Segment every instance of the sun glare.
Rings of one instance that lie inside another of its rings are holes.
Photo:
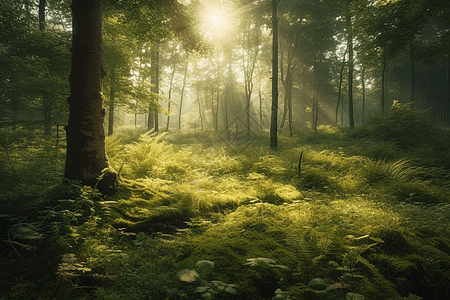
[[[217,38],[223,37],[223,35],[227,34],[227,30],[229,30],[230,24],[226,24],[231,22],[227,16],[227,10],[223,7],[214,6],[206,8],[203,12],[203,24],[204,28],[203,29],[207,34]]]
[[[218,15],[213,15],[212,18],[213,23],[217,24],[215,25],[220,25],[222,21],[222,17]]]

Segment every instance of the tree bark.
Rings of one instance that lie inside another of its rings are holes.
[[[39,0],[39,13],[38,11],[39,17],[39,27],[40,31],[44,31],[45,29],[46,23],[45,18],[45,14],[46,0]]]
[[[105,114],[103,107],[102,80],[105,74],[102,64],[102,0],[73,0],[71,5],[73,18],[72,69],[69,79],[71,86],[71,93],[69,99],[69,124],[65,127],[67,136],[67,150],[64,177],[71,180],[78,180],[87,185],[96,186],[104,195],[113,195],[117,190],[117,174],[109,167],[105,151],[105,135],[103,125]],[[103,174],[102,180],[97,179]]]
[[[273,37],[272,50],[273,54],[272,59],[272,99],[271,114],[270,137],[270,147],[276,150],[277,146],[277,124],[278,102],[278,46],[277,11],[277,0],[272,0],[272,19]]]

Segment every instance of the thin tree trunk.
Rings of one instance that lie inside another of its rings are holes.
[[[155,94],[159,97],[159,84],[160,60],[159,43],[156,44],[155,63],[156,61],[155,70],[155,91],[154,89]],[[154,115],[154,124],[155,132],[158,133],[159,131],[159,114],[158,110],[155,110]],[[157,103],[159,106],[159,101],[157,97]]]
[[[365,122],[365,69],[366,68],[362,67],[362,100],[362,124],[366,123]]]
[[[384,114],[385,108],[385,74],[387,63],[387,55],[386,50],[387,52],[387,47],[385,46],[384,52],[385,52],[383,56],[384,56],[383,63],[382,75],[381,92],[381,108],[382,114]]]
[[[410,87],[410,99],[411,105],[414,105],[415,93],[415,60],[414,58],[415,54],[414,47],[414,43],[413,38],[410,42]]]
[[[284,99],[283,112],[279,128],[279,133],[281,132],[284,127],[284,125],[287,113],[288,107],[288,97],[287,93],[288,93],[286,86],[286,81],[288,80],[287,75],[285,80],[284,75],[284,57],[285,47],[283,47],[283,42],[280,42],[280,61],[279,65],[281,82],[284,88],[285,92]],[[289,74],[289,64],[288,62],[288,67],[287,74]]]
[[[293,98],[293,94],[292,96],[293,90],[293,67],[291,70],[290,79],[288,87],[289,91],[289,96],[288,100],[289,106],[289,120],[288,118],[289,124],[289,128],[291,138],[293,136],[292,121],[292,109],[293,103],[292,105]]]
[[[51,124],[52,100],[49,96],[47,91],[45,89],[42,96],[43,98],[43,106],[44,128],[44,135],[50,136],[51,134]],[[46,0],[39,0],[38,14],[39,16],[39,29],[42,33],[43,32],[45,31],[46,23],[45,11],[46,7]],[[49,77],[49,73],[45,73],[43,78],[48,79]]]
[[[447,122],[447,126],[450,127],[450,60],[448,61],[447,62],[447,117],[446,115]]]
[[[338,121],[338,118],[339,108],[341,96],[341,92],[343,77],[343,73],[345,66],[345,60],[348,48],[348,42],[343,56],[341,68],[340,72],[340,76],[338,90],[338,96],[336,108],[335,118],[335,122],[337,125]]]
[[[203,131],[204,127],[203,124],[203,120],[201,110],[202,112],[201,107],[199,94],[197,89],[197,100],[198,104],[199,114],[201,124],[201,128]]]
[[[111,136],[113,133],[114,122],[115,96],[116,73],[115,71],[116,67],[114,63],[111,70],[110,95],[109,115],[108,122],[108,136]]]
[[[218,90],[216,94],[217,95],[216,97],[217,101],[216,110],[215,117],[216,115],[215,122],[215,131],[218,131],[219,129],[219,110],[220,98],[220,94]]]
[[[317,53],[314,54],[313,74],[312,78],[313,94],[313,123],[312,125],[315,132],[316,134],[317,132],[318,118],[319,112],[318,114],[319,106],[319,105],[316,93],[317,93],[316,88],[316,78],[317,60]]]
[[[103,125],[105,114],[103,107],[102,86],[102,80],[105,74],[102,65],[102,0],[72,0],[73,17],[72,68],[69,78],[71,85],[71,93],[68,99],[69,105],[69,119],[66,127],[67,141],[67,148],[64,177],[71,180],[78,180],[87,185],[96,186],[104,194],[110,195],[116,193],[117,175],[111,168],[104,173],[100,182],[97,178],[109,167],[105,151],[105,134]]]
[[[173,86],[173,81],[176,70],[175,61],[172,67],[172,71],[169,84],[168,100],[168,111],[166,127],[166,132],[170,131],[169,130],[170,121],[170,117],[171,111],[170,112],[171,106],[171,97]]]
[[[182,109],[183,99],[186,83],[187,73],[189,62],[187,61],[185,66],[184,75],[183,83],[181,93],[180,99],[179,116],[178,128],[181,129],[181,117]]]
[[[272,0],[272,27],[273,31],[272,54],[272,97],[271,114],[270,137],[270,147],[276,150],[277,146],[277,124],[278,102],[278,35],[277,4],[277,0]]]
[[[353,74],[354,70],[353,61],[353,40],[352,25],[350,13],[347,17],[347,21],[349,33],[348,37],[349,57],[349,69],[348,90],[348,94],[349,116],[349,123],[350,129],[354,128],[354,124],[353,103]]]

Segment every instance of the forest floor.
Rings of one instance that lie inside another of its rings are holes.
[[[104,198],[94,189],[75,182],[61,181],[64,162],[64,146],[62,142],[37,137],[30,128],[2,128],[0,134],[5,143],[1,154],[0,171],[3,176],[0,186],[0,299],[306,299],[450,299],[450,131],[433,122],[424,114],[401,106],[352,130],[339,127],[322,126],[316,133],[308,129],[296,129],[292,138],[285,132],[279,135],[277,150],[269,149],[268,131],[253,131],[248,139],[247,133],[196,131],[161,134],[143,134],[137,129],[123,129],[107,139],[107,151],[111,164],[121,175],[119,194]]]

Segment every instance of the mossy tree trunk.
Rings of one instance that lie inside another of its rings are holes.
[[[85,185],[97,186],[103,194],[114,194],[116,190],[117,174],[110,170],[105,173],[100,183],[97,178],[101,175],[103,170],[108,168],[108,163],[105,151],[105,134],[103,126],[105,114],[103,106],[102,81],[105,74],[102,64],[102,0],[73,0],[71,4],[73,20],[72,65],[72,70],[69,78],[71,85],[71,93],[69,99],[69,121],[66,127],[67,139],[67,150],[64,177],[73,180],[81,180]]]

